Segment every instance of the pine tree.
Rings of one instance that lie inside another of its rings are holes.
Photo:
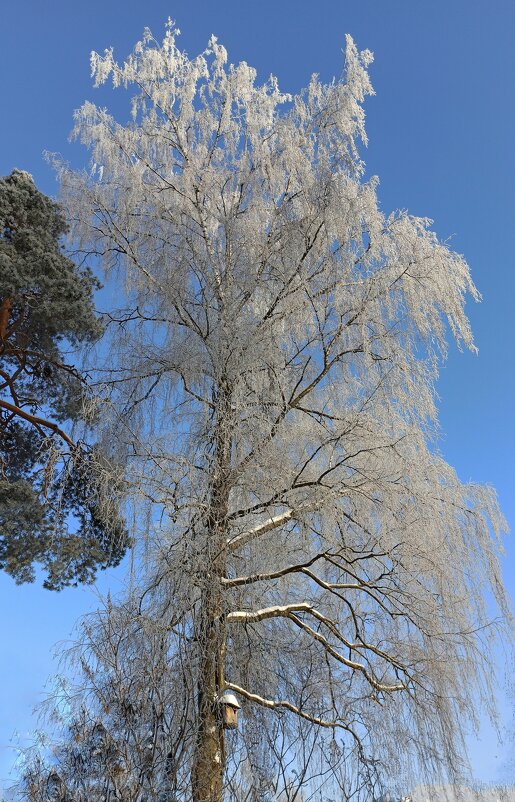
[[[34,563],[41,563],[48,573],[44,585],[55,590],[71,583],[91,581],[97,568],[119,563],[127,544],[124,526],[114,510],[109,515],[101,488],[100,456],[73,441],[69,426],[82,421],[83,376],[66,358],[65,351],[96,340],[103,330],[93,308],[92,292],[99,284],[88,269],[80,269],[61,251],[60,238],[68,230],[60,207],[37,189],[30,175],[17,169],[0,181],[0,567],[20,582],[34,580]]]

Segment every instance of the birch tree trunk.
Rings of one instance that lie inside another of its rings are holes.
[[[223,730],[218,712],[217,699],[220,692],[223,673],[224,632],[221,617],[221,600],[218,567],[213,566],[211,587],[207,586],[202,595],[202,606],[200,614],[199,637],[201,641],[202,654],[198,685],[197,710],[198,729],[196,751],[192,771],[192,792],[193,802],[221,802],[225,761],[224,739]]]
[[[223,782],[225,762],[224,731],[218,701],[224,687],[224,666],[226,633],[223,604],[223,588],[222,581],[226,572],[226,545],[227,537],[226,524],[230,487],[229,481],[231,450],[230,417],[230,391],[226,379],[222,378],[219,392],[215,394],[216,414],[211,499],[206,521],[205,571],[202,577],[202,584],[198,631],[198,639],[200,647],[200,666],[198,682],[197,709],[198,730],[196,748],[192,770],[192,792],[193,802],[221,802],[223,793]]]

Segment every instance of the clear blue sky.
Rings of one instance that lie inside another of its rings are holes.
[[[119,101],[109,90],[93,90],[89,78],[89,52],[113,45],[120,59],[126,55],[147,25],[159,39],[168,15],[176,20],[182,32],[182,44],[191,55],[204,48],[212,32],[226,45],[232,62],[244,59],[257,68],[261,79],[274,72],[284,91],[298,91],[315,71],[328,80],[340,73],[345,32],[376,54],[371,73],[377,96],[366,101],[370,145],[365,155],[369,172],[380,175],[380,197],[385,211],[400,207],[434,219],[437,232],[468,258],[484,301],[469,308],[480,356],[451,352],[438,387],[441,395],[442,451],[464,480],[488,482],[497,488],[507,520],[515,521],[513,484],[515,359],[515,3],[511,0],[263,0],[259,4],[242,0],[146,0],[45,0],[3,1],[2,6],[1,85],[0,176],[17,167],[30,171],[43,192],[56,194],[55,179],[42,157],[43,150],[59,151],[79,166],[88,156],[67,142],[73,112],[86,98],[116,108]],[[68,637],[77,616],[97,603],[92,589],[70,589],[57,596],[34,586],[16,587],[8,577],[0,576],[0,593],[2,658],[0,664],[0,789],[7,786],[8,766],[14,757],[8,743],[15,729],[23,736],[33,725],[30,713],[55,665],[51,658],[52,645]],[[483,780],[498,780],[510,746],[499,747],[487,726],[471,747],[476,775]],[[515,588],[515,544],[507,541],[505,575],[513,595]],[[122,574],[115,571],[102,577],[100,588],[116,587]]]

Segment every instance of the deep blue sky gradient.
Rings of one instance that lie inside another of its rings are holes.
[[[439,383],[443,453],[462,478],[491,483],[497,488],[506,517],[515,522],[513,485],[515,358],[514,330],[515,284],[515,2],[509,0],[263,0],[259,4],[238,0],[146,0],[67,0],[2,0],[1,11],[0,75],[1,79],[0,176],[17,167],[30,171],[41,190],[56,195],[55,177],[41,155],[44,150],[60,152],[78,166],[87,162],[87,154],[67,141],[73,111],[87,98],[115,110],[126,109],[120,97],[109,89],[93,90],[89,76],[89,52],[113,45],[120,60],[126,56],[147,25],[159,39],[168,15],[175,19],[182,31],[182,45],[192,56],[205,47],[211,32],[228,48],[230,62],[244,59],[257,68],[261,80],[274,72],[283,90],[297,92],[315,71],[326,81],[341,73],[345,32],[376,54],[371,73],[377,96],[366,101],[369,146],[364,155],[369,173],[381,177],[379,194],[384,211],[407,207],[412,213],[433,218],[438,235],[467,257],[484,300],[481,305],[468,305],[480,355],[461,354],[452,346]],[[8,786],[8,768],[14,756],[10,739],[16,729],[22,738],[34,725],[30,714],[56,664],[51,658],[51,646],[69,636],[78,615],[97,604],[93,589],[70,589],[56,596],[36,586],[16,586],[8,577],[0,576],[1,631],[0,692],[0,788]],[[501,779],[511,744],[497,745],[492,731],[486,724],[471,746],[476,777],[487,781]],[[515,546],[506,542],[505,576],[513,594],[515,587]],[[100,590],[120,585],[122,569],[102,576]],[[505,721],[509,722],[509,700],[501,695]],[[499,660],[498,675],[502,682],[505,669]]]

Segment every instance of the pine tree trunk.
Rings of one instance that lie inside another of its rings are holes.
[[[204,581],[201,598],[201,606],[198,633],[201,653],[197,700],[197,741],[192,773],[192,792],[193,802],[222,802],[225,765],[224,731],[218,701],[224,688],[225,628],[222,588],[221,580],[226,570],[226,521],[229,497],[229,478],[231,449],[230,420],[230,391],[223,383],[217,401],[218,409],[210,509],[207,518],[207,540]]]
[[[12,298],[5,298],[0,305],[0,339],[5,340],[9,323],[9,318],[12,305]]]

